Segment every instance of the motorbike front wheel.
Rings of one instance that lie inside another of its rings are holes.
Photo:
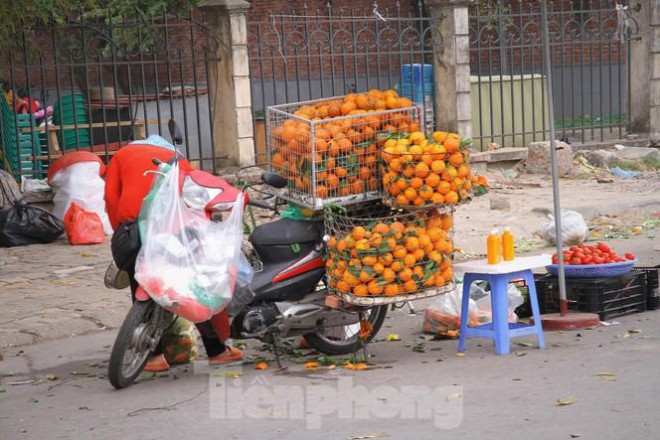
[[[354,353],[362,347],[363,341],[359,338],[360,324],[353,324],[344,326],[328,327],[314,333],[305,334],[304,336],[311,348],[328,355],[344,355]],[[371,340],[381,328],[386,316],[388,307],[387,305],[371,307],[365,312],[366,318],[372,326],[371,334],[367,341]]]
[[[134,302],[118,333],[111,352],[108,370],[108,377],[111,384],[117,389],[125,388],[133,382],[142,371],[148,359],[150,353],[157,345],[164,331],[172,320],[172,314],[156,304],[151,300]]]

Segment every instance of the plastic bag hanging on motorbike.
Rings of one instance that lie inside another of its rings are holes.
[[[194,322],[206,321],[224,309],[231,300],[241,254],[243,194],[240,194],[231,213],[225,221],[218,223],[210,221],[203,210],[189,208],[181,197],[179,189],[179,167],[175,163],[162,179],[158,179],[154,186],[154,192],[146,213],[140,213],[140,217],[145,219],[141,249],[136,262],[136,280],[158,304],[178,315]]]

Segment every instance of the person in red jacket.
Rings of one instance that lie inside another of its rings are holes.
[[[163,162],[169,161],[176,154],[172,149],[162,146],[147,144],[137,144],[133,143],[120,149],[111,160],[106,170],[105,194],[106,210],[111,224],[114,230],[118,231],[121,225],[136,221],[144,198],[149,193],[155,174],[144,174],[150,170],[155,171],[159,169],[152,159],[158,159]],[[196,324],[209,358],[209,363],[214,364],[237,361],[243,359],[243,351],[227,345],[222,342],[229,337],[229,321],[228,316],[225,312],[221,312],[205,322]],[[162,353],[160,345],[156,352],[152,354],[145,367],[145,371],[165,371],[169,369],[169,365]],[[135,271],[133,266],[127,270],[131,283],[131,288],[133,299],[138,285],[135,279]],[[191,166],[184,158],[178,161],[181,170],[190,170]]]

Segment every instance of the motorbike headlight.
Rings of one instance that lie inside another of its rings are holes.
[[[209,202],[222,193],[222,189],[218,188],[209,188],[198,185],[190,176],[186,176],[183,183],[182,192],[182,196],[185,204],[190,208],[203,210]]]

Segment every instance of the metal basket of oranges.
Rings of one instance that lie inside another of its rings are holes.
[[[427,209],[431,207],[442,208],[450,208],[458,204],[468,202],[472,197],[472,179],[468,153],[469,139],[461,139],[458,134],[437,131],[428,139],[422,132],[414,132],[406,136],[394,134],[382,139],[381,170],[383,189],[383,200],[388,206],[408,210]]]
[[[365,306],[388,304],[430,297],[448,292],[454,288],[452,262],[454,249],[452,236],[453,222],[453,212],[441,212],[436,209],[416,212],[396,211],[380,202],[358,205],[353,209],[326,208],[325,219],[327,231],[329,235],[326,267],[329,292],[338,296],[347,303]]]

